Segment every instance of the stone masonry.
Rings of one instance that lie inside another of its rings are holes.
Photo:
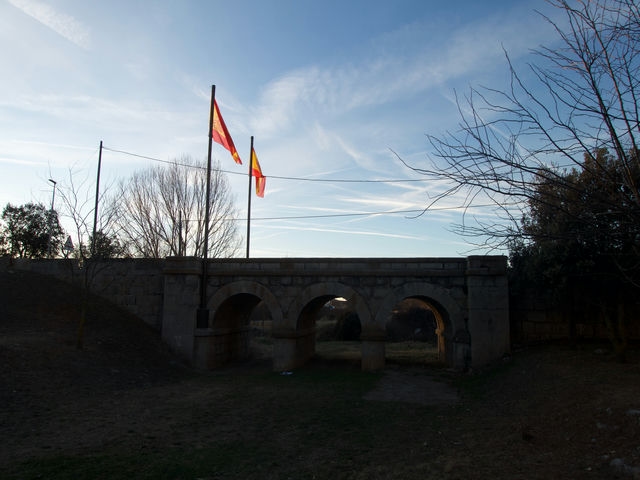
[[[508,291],[505,256],[472,256],[467,258],[327,258],[219,259],[208,261],[206,296],[208,315],[203,324],[197,325],[197,314],[201,299],[202,260],[194,258],[142,259],[118,259],[99,264],[93,277],[93,291],[135,314],[160,331],[164,341],[179,354],[199,368],[213,368],[248,355],[250,314],[259,302],[263,302],[272,317],[273,370],[289,370],[304,364],[315,352],[315,320],[318,312],[327,301],[339,297],[347,299],[358,315],[362,328],[362,369],[375,370],[385,367],[385,326],[395,306],[405,298],[417,298],[428,304],[436,316],[439,358],[449,366],[458,369],[477,368],[500,358],[510,350]],[[15,261],[14,267],[51,275],[68,281],[79,278],[81,272],[66,260]]]
[[[501,256],[473,256],[468,258],[366,259],[228,259],[211,261],[208,265],[207,304],[209,314],[206,326],[194,324],[199,300],[202,263],[198,259],[180,258],[167,259],[165,271],[165,299],[162,335],[166,342],[200,368],[214,368],[236,358],[242,358],[248,350],[248,324],[251,312],[260,301],[264,302],[272,317],[273,359],[275,370],[288,370],[304,364],[315,352],[315,317],[326,301],[339,297],[347,299],[358,315],[362,328],[362,367],[365,371],[384,368],[385,326],[396,304],[406,298],[419,298],[431,307],[436,317],[440,360],[453,368],[464,369],[480,367],[498,359],[510,351],[506,258]]]

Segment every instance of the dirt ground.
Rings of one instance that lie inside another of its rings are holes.
[[[77,350],[77,292],[70,287],[32,274],[2,271],[0,281],[0,467],[21,460],[55,454],[77,455],[103,448],[128,448],[128,442],[141,435],[171,445],[200,444],[209,438],[194,430],[191,405],[229,403],[229,392],[223,391],[211,377],[194,372],[172,355],[160,341],[156,333],[125,313],[92,303],[83,350]],[[438,447],[424,464],[411,467],[424,469],[424,477],[451,478],[640,478],[640,357],[637,349],[632,350],[628,364],[616,364],[604,345],[590,344],[572,348],[565,346],[544,346],[515,349],[512,358],[484,372],[461,374],[423,366],[389,365],[374,387],[362,395],[365,402],[395,402],[398,409],[432,408],[438,429],[415,430],[425,448],[437,442]],[[269,371],[268,364],[258,363],[225,369],[218,375],[234,375],[249,371]],[[360,476],[346,476],[342,478],[403,478],[402,473],[365,473]]]

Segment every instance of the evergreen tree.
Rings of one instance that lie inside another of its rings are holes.
[[[46,208],[43,204],[28,203],[20,206],[6,205],[2,214],[3,227],[2,232],[6,251],[13,257],[26,258],[42,258],[50,255],[55,257],[63,244],[64,232],[59,223],[57,212]]]

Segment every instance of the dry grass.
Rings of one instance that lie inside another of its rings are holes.
[[[355,364],[361,361],[361,342],[355,341],[320,340],[331,336],[329,333],[335,328],[336,320],[321,318],[316,321],[316,357],[321,360],[334,361],[343,361]],[[392,364],[420,365],[433,366],[439,365],[437,346],[426,342],[410,341],[402,342],[387,342],[386,347],[385,361]],[[253,336],[251,342],[251,350],[254,358],[263,359],[268,359],[272,357],[272,348],[273,344],[270,334],[272,325],[270,321],[261,321],[252,323]]]
[[[438,366],[438,354],[437,347],[424,342],[419,342],[407,341],[405,342],[387,342],[385,349],[385,361],[390,364],[407,365]],[[349,342],[343,341],[323,341],[316,343],[316,356],[321,359],[326,360],[341,360],[355,364],[361,361],[361,343],[353,341]]]

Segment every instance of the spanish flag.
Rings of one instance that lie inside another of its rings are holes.
[[[230,152],[237,164],[242,164],[242,162],[231,137],[224,121],[220,113],[217,102],[214,98],[214,109],[212,133],[212,139],[216,142],[220,144]]]
[[[255,177],[256,187],[256,195],[260,197],[264,197],[264,193],[266,184],[266,177],[262,173],[260,165],[256,154],[254,149],[252,147],[251,156],[251,176]]]

